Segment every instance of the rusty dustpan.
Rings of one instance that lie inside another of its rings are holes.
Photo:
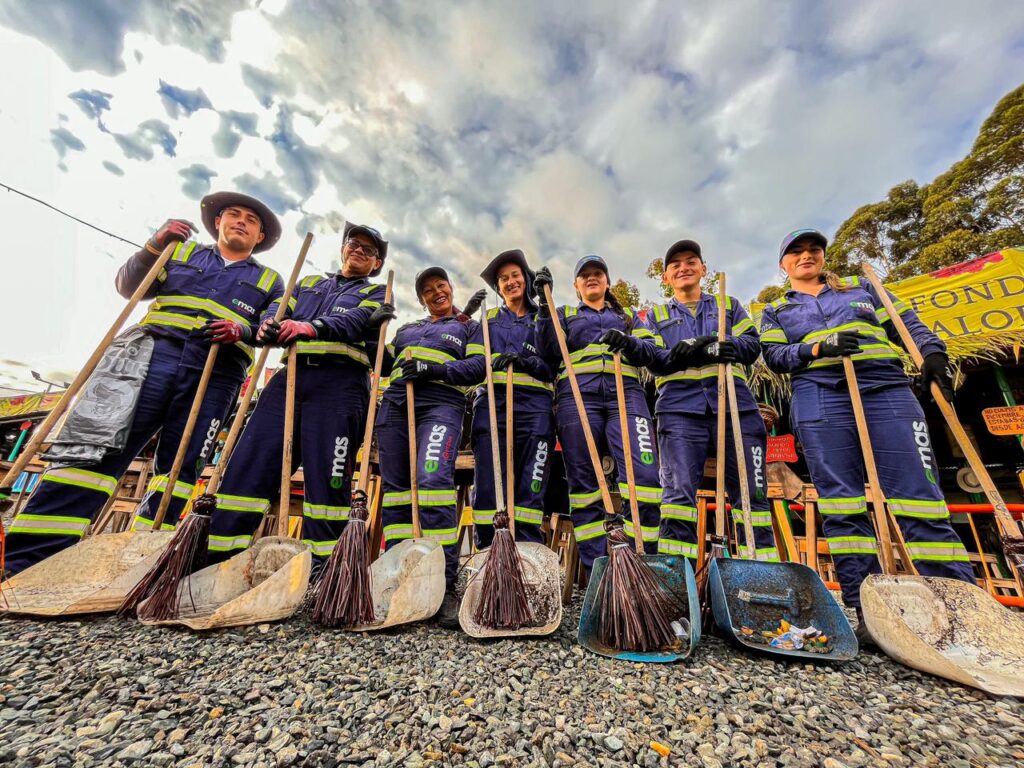
[[[552,634],[559,627],[562,617],[561,586],[558,555],[547,546],[537,543],[517,542],[516,546],[520,555],[527,593],[535,621],[533,625],[512,629],[494,629],[479,624],[473,618],[481,597],[483,581],[479,573],[469,580],[460,606],[459,619],[461,627],[468,635],[478,638],[490,638],[520,636],[543,636]],[[485,567],[490,549],[475,554],[468,562],[467,567],[471,572],[480,572]]]
[[[41,616],[67,616],[79,614],[113,612],[120,607],[128,593],[156,562],[173,536],[173,531],[128,531],[120,533],[92,536],[53,555],[7,580],[3,586],[3,594],[7,601],[6,609],[9,613]]]
[[[860,593],[865,620],[872,637],[887,655],[905,665],[998,695],[1024,696],[1024,616],[1006,609],[980,587],[953,579],[917,576],[871,575],[862,584]]]

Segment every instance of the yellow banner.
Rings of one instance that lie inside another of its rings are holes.
[[[46,412],[52,409],[59,400],[63,392],[47,394],[37,394],[0,398],[0,419]]]
[[[946,343],[952,356],[970,356],[1011,346],[1024,338],[1024,249],[1008,249],[892,284],[886,287],[915,310],[922,321]]]

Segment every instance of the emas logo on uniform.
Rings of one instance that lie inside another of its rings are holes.
[[[336,437],[332,463],[332,470],[330,482],[330,486],[335,489],[342,487],[345,479],[345,473],[347,465],[347,457],[349,445],[349,439],[346,435],[342,437]]]
[[[424,470],[428,473],[433,473],[437,471],[439,467],[439,463],[442,456],[442,445],[449,428],[445,425],[434,425],[428,438],[425,453],[425,457]]]
[[[873,305],[869,302],[857,301],[850,302],[850,306],[856,309],[860,309],[871,313],[875,313],[875,309]]]
[[[461,339],[451,334],[443,333],[440,338],[443,340],[449,341],[455,344],[460,347],[462,347],[463,343]]]
[[[652,443],[648,421],[642,417],[635,417],[634,421],[636,429],[638,447],[640,451],[640,459],[643,463],[648,465],[653,464],[654,460],[653,444]]]
[[[255,314],[255,308],[250,305],[245,303],[238,299],[232,299],[232,304],[237,307],[244,310],[249,314]]]
[[[752,464],[755,487],[755,496],[759,501],[765,498],[763,469],[764,459],[762,448],[758,445],[753,445],[751,449]]]
[[[548,443],[545,441],[539,441],[535,455],[532,471],[531,490],[536,493],[541,490],[543,483],[545,465],[548,457]]]
[[[930,444],[930,437],[927,428],[926,422],[920,421],[914,421],[912,425],[914,437],[922,467],[924,468],[927,479],[932,483],[938,485],[937,480],[934,473],[933,456]]]
[[[207,431],[199,456],[196,461],[196,467],[197,471],[201,471],[206,464],[209,458],[211,450],[214,445],[219,433],[219,428],[221,423],[221,419],[213,419]]]

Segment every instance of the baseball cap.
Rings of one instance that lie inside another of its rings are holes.
[[[591,254],[583,257],[578,260],[574,269],[574,278],[579,276],[580,272],[586,267],[592,265],[601,268],[607,276],[609,272],[606,262],[599,256]]]
[[[673,256],[682,253],[692,252],[703,260],[701,249],[700,245],[696,241],[689,239],[684,239],[676,242],[669,248],[664,257],[664,267],[667,267],[671,261]]]
[[[796,241],[804,238],[812,240],[824,249],[827,247],[828,241],[824,234],[815,229],[809,228],[794,230],[785,236],[780,246],[778,257],[780,262],[790,246]]]

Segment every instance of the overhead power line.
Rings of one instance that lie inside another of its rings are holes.
[[[103,234],[138,248],[142,248],[141,245],[104,229],[69,213],[47,202],[8,185],[0,181],[0,187],[5,188],[9,192],[13,192],[21,196],[44,206],[63,216]]]

